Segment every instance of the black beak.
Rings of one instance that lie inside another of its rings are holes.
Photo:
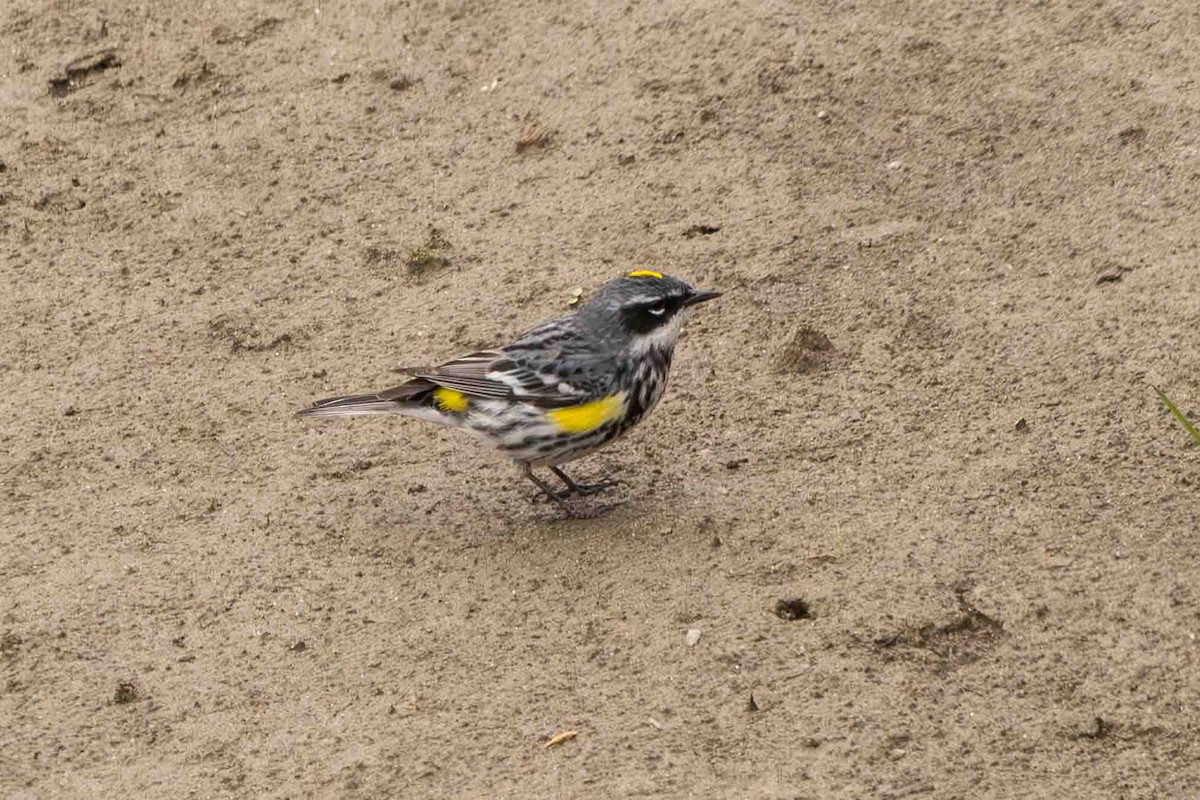
[[[694,290],[684,299],[683,304],[686,307],[702,303],[719,297],[723,294],[719,291],[709,290]]]

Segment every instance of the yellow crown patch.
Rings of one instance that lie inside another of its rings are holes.
[[[662,273],[656,271],[646,270],[638,270],[628,273],[627,277],[631,278],[646,277],[658,279],[662,279],[664,277]]]

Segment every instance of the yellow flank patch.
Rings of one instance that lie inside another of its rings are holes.
[[[602,399],[574,406],[546,411],[544,415],[562,431],[570,433],[587,433],[596,429],[602,425],[619,417],[623,409],[625,394],[620,393]]]
[[[662,273],[650,270],[638,270],[628,273],[627,278],[647,277],[661,279],[664,277]]]
[[[434,391],[433,396],[436,403],[441,411],[451,413],[460,413],[465,412],[468,408],[469,402],[466,396],[461,392],[444,387],[440,387]]]

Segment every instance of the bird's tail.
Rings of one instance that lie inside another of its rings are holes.
[[[296,415],[304,417],[336,417],[402,413],[406,404],[393,400],[384,400],[377,394],[360,394],[319,399],[312,406],[298,411]]]
[[[451,420],[441,413],[434,402],[433,394],[437,385],[422,379],[415,379],[400,385],[380,392],[331,397],[315,401],[311,407],[298,411],[296,415],[304,417],[339,417],[393,414],[415,417],[450,425]]]

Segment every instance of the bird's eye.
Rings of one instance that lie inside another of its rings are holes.
[[[647,309],[648,313],[659,318],[665,314],[666,308],[664,304],[659,304],[659,305],[651,307]]]

